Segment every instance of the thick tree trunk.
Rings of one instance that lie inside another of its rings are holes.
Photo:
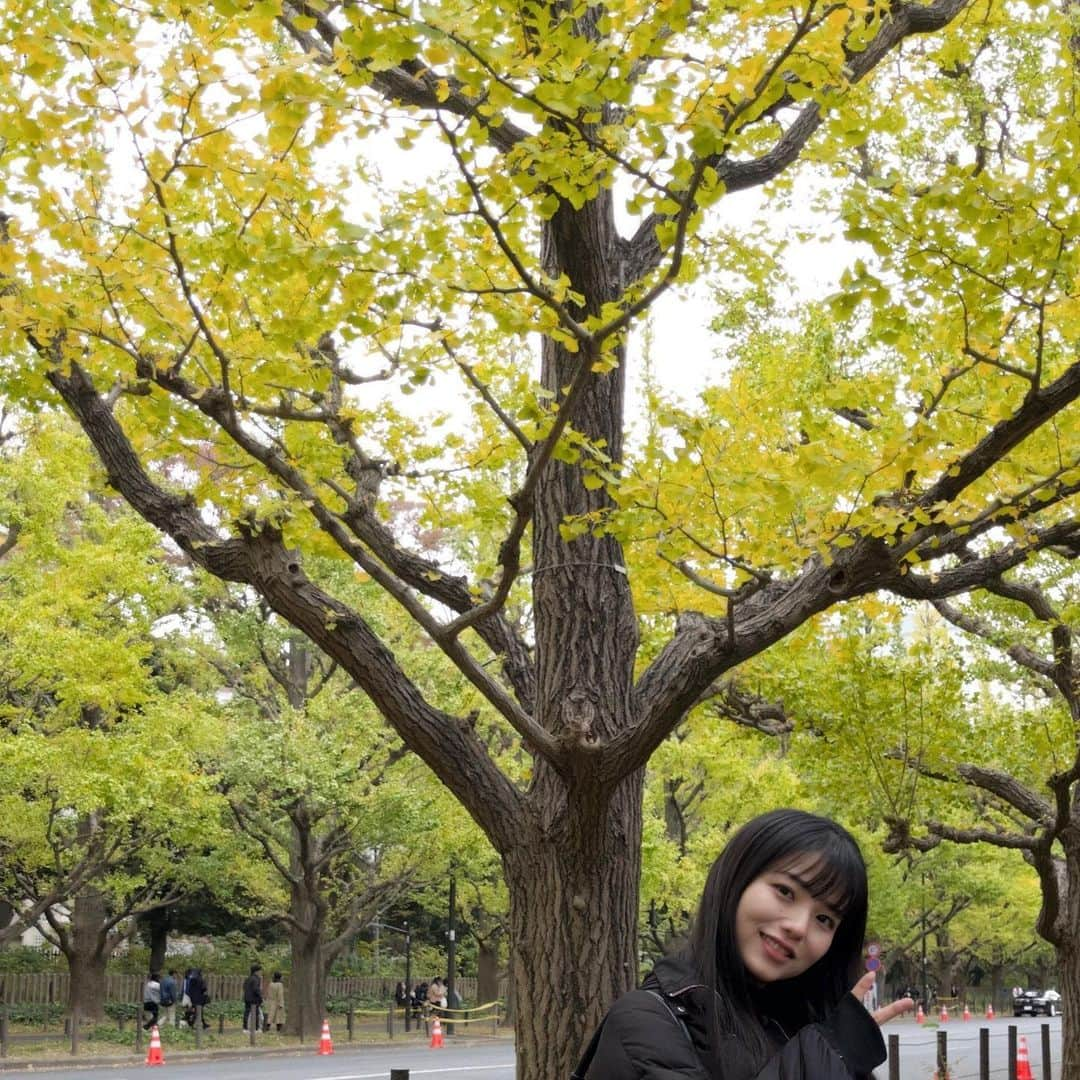
[[[1060,969],[1062,999],[1060,1005],[1062,1017],[1062,1065],[1060,1075],[1063,1079],[1080,1076],[1080,1004],[1080,937],[1075,937],[1066,947],[1057,950]],[[1080,934],[1079,926],[1076,933]]]
[[[13,906],[6,901],[0,900],[0,931],[9,927],[15,915],[15,910]],[[0,936],[0,949],[6,947],[13,939],[6,939]]]
[[[477,966],[477,1004],[484,1004],[497,1000],[499,996],[499,981],[498,948],[489,942],[481,942],[478,947]]]
[[[150,950],[149,967],[150,972],[163,973],[167,948],[170,917],[170,909],[162,907],[153,909],[145,914],[145,926]]]
[[[501,851],[510,895],[511,978],[516,1008],[517,1074],[521,1080],[556,1080],[569,1075],[606,1005],[637,982],[637,925],[643,780],[640,771],[611,785],[597,784],[592,749],[621,734],[633,720],[632,683],[638,635],[623,553],[617,540],[603,530],[587,530],[569,541],[561,530],[568,521],[595,520],[612,506],[605,489],[584,487],[581,467],[552,460],[539,476],[533,534],[533,595],[536,631],[537,721],[567,749],[570,761],[558,772],[547,760],[537,759],[528,801],[533,813],[514,844]],[[610,194],[603,193],[579,214],[562,207],[545,228],[543,259],[548,270],[565,274],[583,299],[582,318],[622,295],[621,264]],[[542,381],[573,428],[601,448],[617,466],[622,460],[625,371],[621,362],[605,374],[589,373],[597,358],[567,351],[560,343],[544,339]],[[576,382],[582,388],[575,399],[567,395]]]
[[[528,1080],[552,1080],[568,1076],[608,1003],[635,985],[638,977],[636,954],[641,821],[641,777],[637,774],[619,786],[607,816],[580,815],[567,811],[547,835],[528,837],[504,858],[510,901],[511,977],[516,1008],[517,1075]],[[595,819],[594,827],[581,829],[582,817]]]
[[[326,968],[320,935],[295,931],[290,936],[292,971],[286,987],[286,1030],[291,1034],[310,1036],[318,1033],[322,1020],[326,1015]]]
[[[104,1000],[104,987],[108,958],[97,952],[82,953],[74,952],[66,956],[70,973],[69,1012],[80,1017],[83,1022],[101,1022],[105,1019]]]
[[[306,1036],[317,1032],[326,1013],[325,900],[319,895],[319,879],[310,863],[315,843],[312,830],[304,825],[306,816],[298,810],[293,817],[290,860],[290,929],[291,975],[286,987],[286,1029],[289,1033]]]
[[[104,1000],[105,974],[109,957],[106,950],[107,932],[104,928],[109,916],[105,895],[99,890],[87,886],[78,894],[73,905],[70,928],[62,947],[70,972],[69,1011],[84,1021],[98,1022],[105,1019]]]
[[[1064,895],[1060,896],[1061,910],[1058,923],[1064,932],[1057,935],[1056,952],[1061,979],[1062,1045],[1062,1065],[1060,1075],[1063,1080],[1080,1077],[1080,846],[1073,835],[1068,837],[1063,845],[1065,849]]]

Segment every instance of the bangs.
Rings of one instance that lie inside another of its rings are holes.
[[[790,853],[787,857],[775,863],[773,868],[788,874],[800,882],[814,898],[825,902],[842,917],[860,898],[865,891],[865,871],[861,861],[856,861],[847,845],[835,845],[823,850]]]

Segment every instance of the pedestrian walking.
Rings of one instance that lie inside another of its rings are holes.
[[[281,972],[274,972],[269,987],[268,1006],[265,1030],[274,1030],[279,1033],[283,1031],[285,1019],[285,993]]]
[[[247,1033],[252,1030],[259,1031],[259,1012],[263,999],[261,974],[262,968],[260,964],[256,963],[251,965],[249,976],[245,980],[243,987],[244,1014],[243,1027],[244,1032]]]
[[[869,1014],[860,1001],[876,980],[874,971],[859,976],[867,910],[867,875],[861,852],[848,832],[830,820],[796,810],[777,810],[754,819],[739,829],[712,866],[687,944],[658,963],[641,988],[625,995],[610,1008],[573,1075],[576,1080],[801,1080],[863,1080],[887,1057],[879,1025],[913,1007],[907,998]]]
[[[186,997],[189,1004],[185,1009],[184,1018],[189,1027],[195,1028],[201,1010],[203,1030],[211,1026],[206,1018],[205,1009],[211,999],[205,977],[199,968],[192,968],[185,979]]]
[[[177,1022],[176,1011],[176,1005],[179,993],[179,986],[176,969],[170,969],[160,982],[160,1001],[162,1013],[162,1024],[176,1026]]]
[[[143,989],[143,1009],[144,1019],[143,1026],[144,1030],[148,1030],[154,1025],[158,1023],[161,999],[160,977],[158,973],[151,973],[148,977]]]

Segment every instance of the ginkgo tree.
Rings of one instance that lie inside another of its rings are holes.
[[[46,383],[79,419],[117,490],[206,570],[249,587],[342,666],[468,810],[500,853],[508,887],[520,1078],[565,1076],[590,1026],[635,977],[643,769],[654,749],[724,675],[831,605],[880,589],[921,600],[969,591],[1049,545],[1075,548],[1077,358],[1074,7],[1044,0],[635,1],[381,4],[357,0],[139,0],[58,5],[32,0],[0,15],[0,132],[5,189],[0,275],[8,392],[41,401]],[[698,280],[768,294],[773,210],[816,197],[860,248],[828,317],[781,310],[725,323],[723,369],[693,405],[660,409],[645,449],[627,441],[632,334],[664,293]],[[405,651],[304,568],[306,552],[346,559],[387,593],[471,683],[475,701],[464,708],[411,676]],[[762,191],[761,209],[723,210],[747,189]]]
[[[64,954],[71,975],[69,1007],[73,1015],[98,1019],[104,1016],[103,977],[110,957],[135,929],[133,916],[171,902],[203,882],[230,877],[228,833],[215,823],[216,795],[196,759],[215,727],[213,704],[198,689],[171,678],[167,643],[152,631],[187,604],[184,584],[156,534],[121,501],[94,490],[97,471],[76,428],[59,416],[17,422],[0,455],[0,527],[4,530],[0,569],[0,893],[19,916],[5,937],[33,925]]]
[[[301,1036],[315,1032],[326,1013],[326,982],[331,968],[373,919],[436,870],[430,774],[403,746],[366,699],[337,668],[262,606],[235,595],[212,603],[215,634],[194,647],[219,674],[230,700],[223,710],[228,733],[205,760],[229,806],[229,815],[252,857],[263,861],[276,886],[263,892],[260,915],[282,923],[290,943],[290,978],[286,987],[286,1029]]]

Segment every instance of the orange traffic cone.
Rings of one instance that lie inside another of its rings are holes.
[[[444,1042],[440,1019],[436,1014],[433,1021],[430,1044],[430,1048],[443,1048]]]
[[[985,1014],[985,1019],[994,1019],[995,1016],[993,1007],[992,1002],[988,1002]]]
[[[320,1039],[319,1047],[317,1053],[319,1055],[332,1055],[334,1051],[330,1032],[328,1019],[324,1019]]]
[[[948,1011],[946,1006],[942,1005],[939,1016],[939,1022],[944,1023],[948,1022],[949,1018]]]
[[[1016,1063],[1016,1080],[1034,1080],[1029,1060],[1028,1051],[1025,1037],[1020,1034]]]
[[[972,1020],[972,1015],[970,1010],[967,1004],[965,1003],[963,1011],[962,1019],[966,1022]]]
[[[917,1008],[916,1018],[916,1022],[921,1025],[925,1022],[925,1013],[921,1001]]]
[[[162,1049],[159,1031],[157,1025],[153,1025],[151,1029],[151,1037],[145,1064],[149,1066],[152,1065],[165,1065]]]

